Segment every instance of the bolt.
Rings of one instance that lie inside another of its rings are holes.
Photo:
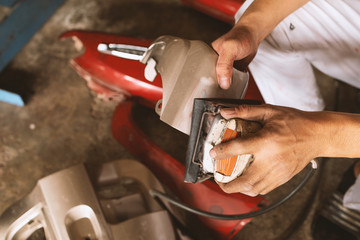
[[[294,30],[295,28],[295,27],[291,22],[290,24],[290,28],[289,26],[290,30]]]

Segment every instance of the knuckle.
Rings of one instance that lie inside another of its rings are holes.
[[[217,68],[216,72],[219,74],[228,73],[230,71],[232,71],[232,63],[230,62],[218,61],[217,64]]]

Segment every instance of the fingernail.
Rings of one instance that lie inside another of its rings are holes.
[[[222,76],[220,77],[220,81],[219,85],[220,83],[221,88],[225,89],[229,88],[230,85],[229,84],[230,81],[229,78],[225,77],[227,76]]]
[[[215,158],[216,156],[216,152],[213,148],[212,150],[210,150],[209,154],[211,158]]]

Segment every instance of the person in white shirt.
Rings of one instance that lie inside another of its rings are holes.
[[[299,172],[314,158],[325,157],[360,158],[360,115],[354,114],[323,111],[324,105],[314,76],[313,67],[332,77],[356,87],[360,88],[360,0],[270,0],[247,0],[239,10],[239,19],[230,31],[213,42],[212,46],[219,56],[216,68],[219,85],[225,89],[231,87],[231,77],[233,64],[241,68],[249,68],[267,104],[258,106],[242,106],[232,109],[225,109],[220,113],[226,118],[239,118],[257,121],[263,124],[263,128],[255,135],[244,139],[240,138],[215,146],[209,153],[216,159],[221,159],[240,154],[253,154],[256,159],[243,175],[228,184],[218,184],[227,193],[239,192],[252,196],[267,193],[286,182]],[[360,196],[360,181],[357,181],[359,186],[353,187],[348,196]],[[355,171],[359,172],[360,164],[356,164]],[[357,205],[360,211],[360,198],[357,198]]]

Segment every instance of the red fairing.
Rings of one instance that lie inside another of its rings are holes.
[[[114,137],[127,149],[147,166],[159,179],[164,184],[174,192],[184,203],[199,209],[216,213],[229,214],[234,214],[245,213],[256,210],[259,203],[263,201],[263,197],[250,197],[240,194],[226,194],[214,183],[210,181],[194,184],[184,182],[185,167],[178,161],[173,158],[154,143],[135,125],[131,115],[132,101],[127,101],[119,104],[113,115],[112,128]],[[250,219],[234,221],[221,221],[203,217],[199,217],[202,223],[216,233],[219,239],[231,239]]]
[[[101,53],[97,49],[98,43],[115,43],[128,44],[147,47],[151,44],[151,41],[131,38],[102,33],[79,31],[70,31],[61,35],[61,39],[72,37],[75,42],[75,46],[80,49],[85,49],[83,54],[71,60],[71,64],[78,74],[86,80],[90,89],[96,92],[100,98],[106,100],[113,99],[121,101],[125,98],[132,97],[140,97],[148,101],[154,106],[158,100],[162,98],[162,82],[159,74],[152,83],[145,79],[144,74],[145,65],[138,61],[125,59]]]
[[[244,97],[244,99],[251,100],[257,100],[264,104],[265,102],[255,82],[251,73],[250,71],[249,73],[250,77],[249,78],[248,87],[246,93]]]
[[[236,13],[245,1],[246,0],[182,0],[182,2],[204,13],[220,20],[228,23],[233,24],[235,23],[235,19],[234,17]]]

